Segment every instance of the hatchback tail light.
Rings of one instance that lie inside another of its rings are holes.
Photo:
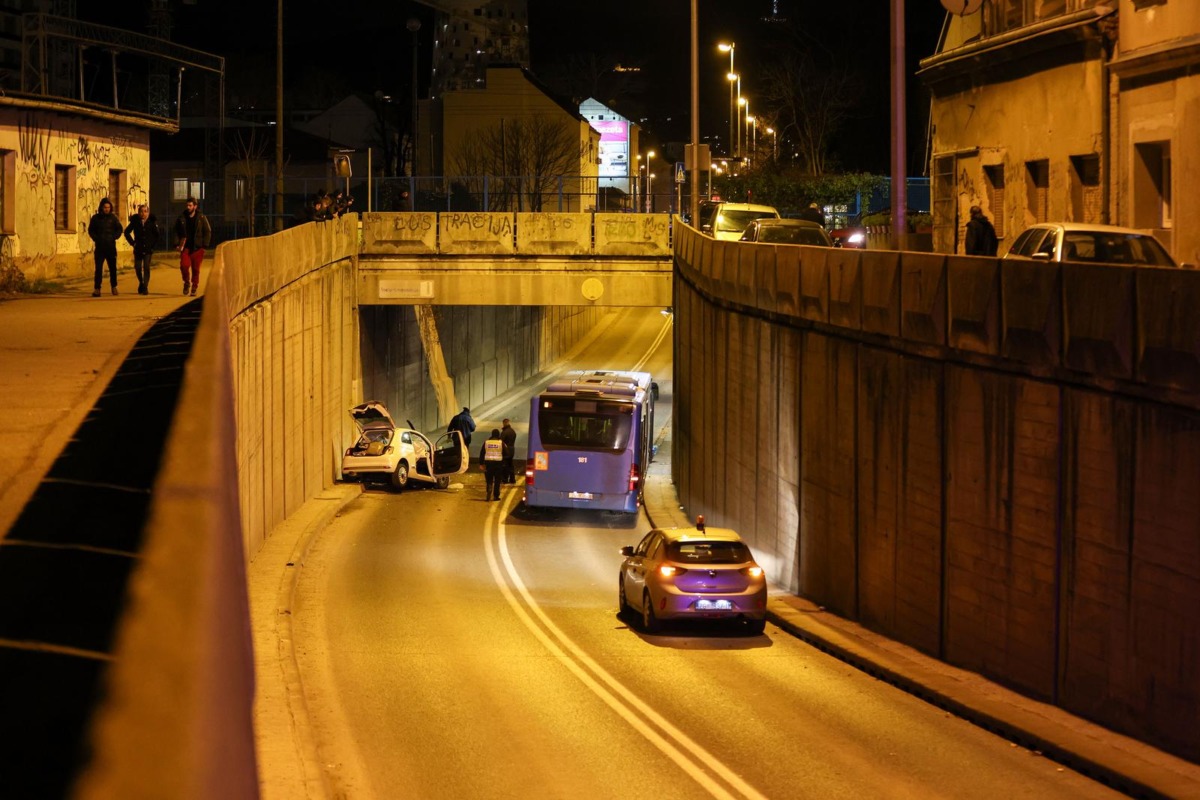
[[[753,565],[742,569],[741,572],[753,578],[759,578],[763,576],[763,569],[757,565]]]
[[[628,490],[632,492],[637,490],[640,477],[639,469],[637,464],[631,464],[630,468],[629,477]]]
[[[659,574],[664,577],[672,577],[684,574],[688,571],[686,568],[665,564],[661,564],[658,569]]]

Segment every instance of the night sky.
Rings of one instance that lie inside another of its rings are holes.
[[[844,169],[889,173],[889,12],[886,0],[858,3],[833,0],[699,0],[701,138],[728,133],[729,85],[725,79],[729,55],[717,52],[716,43],[732,39],[737,44],[735,67],[743,76],[742,92],[754,100],[756,67],[771,56],[772,42],[779,39],[781,25],[797,25],[804,34],[853,64],[863,83],[859,107],[833,147]],[[649,137],[664,141],[689,138],[690,1],[686,0],[528,0],[533,72],[551,71],[574,54],[592,53],[642,67],[644,125]],[[290,0],[284,5],[285,79],[290,104],[321,103],[326,97],[353,91],[408,96],[412,38],[404,24],[411,16],[421,20],[421,94],[426,97],[433,11],[411,0],[348,0],[316,7]],[[171,3],[175,13],[172,39],[181,44],[227,57],[227,94],[230,109],[242,102],[273,102],[275,1],[271,0],[195,0],[189,4]],[[909,72],[915,71],[918,60],[932,54],[946,13],[936,0],[907,0],[906,19]],[[80,4],[79,17],[140,31],[145,29],[145,3]],[[909,79],[909,146],[917,161],[923,151],[928,100],[918,81]],[[763,22],[775,9],[788,23]]]

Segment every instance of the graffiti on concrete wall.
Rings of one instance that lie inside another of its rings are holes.
[[[22,180],[35,190],[40,186],[52,186],[54,176],[53,147],[55,132],[52,126],[41,127],[34,115],[27,115],[18,123],[19,171]]]
[[[76,160],[80,177],[86,176],[93,170],[100,170],[106,168],[110,162],[112,147],[88,141],[84,136],[78,136],[76,144]]]

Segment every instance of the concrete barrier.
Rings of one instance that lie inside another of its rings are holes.
[[[709,298],[695,277],[713,273],[730,282],[731,247],[758,252],[761,246],[681,242],[676,248],[711,263],[677,264],[675,426],[676,485],[687,512],[744,532],[773,581],[899,641],[1186,758],[1200,760],[1198,659],[1200,590],[1200,402],[1196,272],[1070,265],[1065,285],[1057,264],[968,258],[837,251],[799,262],[800,309],[788,315],[763,286],[765,263],[755,263],[754,284]],[[755,288],[759,306],[725,304]],[[730,439],[757,453],[755,465],[745,463]],[[827,279],[830,313],[822,319]]]
[[[1065,334],[1064,366],[1087,374],[1131,380],[1134,372],[1134,272],[1129,268],[1104,265],[1064,263],[1062,267],[1063,281],[1063,314]]]
[[[1001,353],[1001,292],[1000,273],[1002,262],[998,260],[966,256],[949,256],[947,260],[948,290],[948,344],[955,349],[997,356]]]
[[[441,253],[463,255],[509,255],[515,252],[515,221],[513,213],[463,212],[445,212],[438,214],[439,234],[439,249]]]
[[[362,215],[363,239],[362,253],[373,255],[425,254],[438,253],[438,214],[430,212],[394,213],[368,213]]]
[[[585,213],[544,213],[520,212],[516,215],[516,251],[523,255],[586,255],[592,253],[592,215]]]
[[[627,256],[668,256],[672,255],[671,234],[671,217],[665,214],[629,214],[595,213],[594,218],[594,247],[597,255]]]

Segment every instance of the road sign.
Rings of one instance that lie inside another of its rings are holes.
[[[680,184],[685,183],[686,177],[683,162],[676,162],[675,179],[675,183]]]

